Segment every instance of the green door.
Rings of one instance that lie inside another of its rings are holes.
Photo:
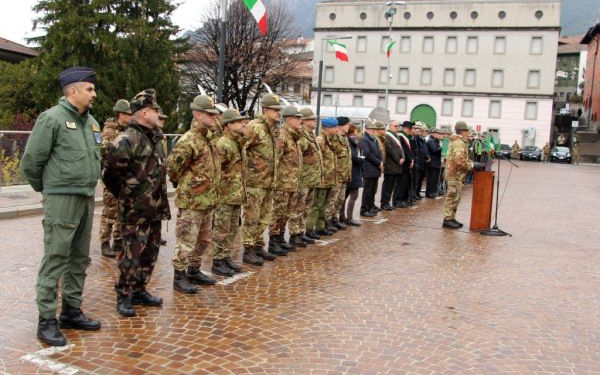
[[[426,104],[420,104],[413,109],[411,113],[411,122],[420,121],[425,123],[431,129],[436,128],[436,120],[437,118],[435,110],[430,106]]]

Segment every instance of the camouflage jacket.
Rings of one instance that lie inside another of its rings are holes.
[[[351,178],[352,163],[351,156],[348,139],[345,135],[337,134],[332,140],[332,145],[333,145],[337,160],[336,177],[338,183],[345,182],[349,182]]]
[[[218,154],[218,159],[220,174],[220,180],[218,186],[218,202],[221,204],[234,205],[240,205],[246,202],[245,156],[245,152],[241,146],[239,141],[239,137],[235,136],[228,132],[226,132],[216,143],[216,150]]]
[[[302,157],[302,166],[299,185],[301,187],[308,187],[310,188],[320,186],[323,180],[323,162],[321,152],[315,136],[305,130],[301,130],[300,137],[298,143]]]
[[[323,169],[323,175],[322,182],[318,187],[326,188],[335,186],[337,182],[336,175],[337,160],[332,143],[332,137],[328,137],[324,134],[320,134],[316,139],[322,155]]]
[[[473,168],[473,163],[469,160],[468,142],[467,138],[464,138],[458,135],[454,135],[450,137],[450,142],[448,150],[446,169],[446,179],[454,181],[463,181],[469,171]]]
[[[103,164],[102,180],[107,188],[119,201],[119,219],[123,224],[137,225],[162,220],[170,219],[170,210],[167,197],[166,174],[166,156],[161,145],[162,140],[161,133],[143,126],[132,120],[127,128],[120,133],[109,145]]]
[[[217,205],[218,167],[217,155],[207,137],[208,129],[202,127],[197,121],[193,121],[190,128],[179,140],[175,145],[168,159],[168,174],[172,182],[177,185],[175,203],[178,208],[196,210],[203,210],[212,209]]]
[[[220,138],[224,135],[223,128],[221,122],[218,118],[216,118],[214,127],[208,131],[207,138],[211,143],[213,147],[215,147]]]
[[[300,137],[300,132],[286,126],[281,130],[276,144],[277,160],[277,165],[275,181],[275,190],[290,192],[294,192],[298,190],[302,165],[302,155],[299,148],[298,141]]]
[[[247,161],[246,159],[247,186],[269,189],[273,187],[275,173],[277,160],[276,159],[276,137],[279,131],[269,126],[263,117],[259,115],[247,125],[248,131],[245,142]]]
[[[104,124],[102,132],[102,142],[100,150],[102,158],[104,158],[108,150],[109,145],[118,135],[122,131],[126,128],[126,125],[121,125],[116,122],[114,118],[108,118]]]

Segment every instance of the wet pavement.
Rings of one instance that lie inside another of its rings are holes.
[[[0,374],[78,373],[101,374],[358,374],[600,374],[600,240],[598,208],[600,204],[600,166],[548,165],[522,162],[519,169],[513,169],[500,208],[499,225],[513,237],[485,237],[473,232],[441,230],[442,200],[423,200],[417,208],[380,213],[376,221],[363,222],[363,226],[343,231],[327,239],[335,242],[309,247],[261,267],[244,266],[253,274],[229,284],[203,288],[193,297],[172,292],[170,258],[174,242],[174,221],[165,232],[169,244],[163,248],[149,290],[165,299],[163,308],[138,307],[138,317],[126,319],[116,315],[114,294],[115,260],[100,257],[96,234],[92,244],[92,257],[84,297],[84,311],[101,320],[104,327],[98,332],[65,331],[71,346],[53,354],[35,339],[37,314],[34,303],[34,284],[42,247],[42,230],[39,216],[0,221],[1,282],[0,291]],[[469,223],[471,187],[466,187],[457,220]],[[509,170],[503,164],[501,193]]]

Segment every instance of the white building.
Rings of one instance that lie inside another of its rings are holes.
[[[395,43],[390,58],[389,109],[391,118],[399,120],[422,120],[430,126],[446,127],[463,118],[472,127],[499,133],[502,142],[511,144],[517,139],[522,145],[533,144],[541,146],[549,139],[559,34],[560,0],[406,0],[404,5],[394,5],[397,11],[393,19],[391,36]],[[383,2],[367,1],[333,1],[318,3],[315,33],[315,61],[319,62],[323,38],[352,36],[352,40],[342,40],[348,47],[349,63],[336,60],[333,50],[325,43],[322,100],[322,106],[385,106],[385,90],[388,77],[385,48],[388,43],[388,20],[384,15],[389,7]],[[315,103],[318,72],[316,68],[313,75],[313,103]]]

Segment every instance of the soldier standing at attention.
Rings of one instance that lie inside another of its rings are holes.
[[[461,194],[466,174],[473,169],[477,170],[482,169],[483,164],[476,162],[472,162],[469,158],[468,143],[469,129],[467,125],[464,121],[458,121],[455,126],[456,135],[450,137],[450,141],[446,163],[446,178],[448,186],[444,207],[444,213],[443,228],[456,229],[462,228],[463,224],[455,220],[456,211],[461,198]]]
[[[168,159],[168,174],[171,181],[177,184],[175,204],[179,209],[176,226],[176,243],[172,260],[174,271],[173,287],[177,291],[188,294],[196,293],[197,289],[192,283],[213,285],[216,281],[200,272],[201,258],[205,251],[212,251],[212,239],[213,215],[217,202],[218,171],[217,156],[207,136],[210,130],[214,127],[215,117],[218,113],[212,99],[204,94],[195,97],[190,106],[192,110],[193,120],[189,130],[178,141]],[[234,273],[230,272],[229,277]]]
[[[37,337],[48,345],[62,346],[67,344],[67,340],[58,327],[88,330],[98,330],[102,326],[99,321],[89,319],[81,310],[82,296],[88,262],[94,207],[94,192],[100,173],[100,155],[99,148],[101,141],[100,128],[97,122],[89,113],[95,98],[95,71],[86,67],[72,67],[60,73],[58,79],[64,94],[57,105],[39,115],[27,144],[19,167],[34,190],[43,194],[44,217],[42,221],[44,232],[44,252],[39,269],[36,285],[36,301],[39,313]],[[58,280],[62,277],[62,309],[58,322],[56,318]]]
[[[516,139],[511,148],[511,158],[514,159],[519,159],[520,155],[519,156],[521,149]]]
[[[168,117],[168,116],[164,114],[162,108],[159,108],[159,118],[158,127],[161,139],[161,145],[163,146],[163,150],[165,155],[168,155],[168,144],[166,136],[164,134],[163,130],[165,122],[165,121]],[[164,247],[167,243],[166,239],[161,235],[160,245]],[[164,183],[166,184],[166,174]]]
[[[550,151],[550,147],[548,142],[546,142],[546,143],[543,147],[543,160],[544,162],[548,162],[549,161]]]
[[[263,232],[269,226],[272,207],[274,181],[276,166],[275,142],[281,107],[278,95],[269,94],[264,96],[261,101],[262,109],[262,115],[258,115],[255,119],[249,122],[245,143],[247,159],[246,177],[247,191],[247,201],[244,207],[242,226],[242,242],[246,252],[252,252],[266,260],[274,260],[276,255],[282,256],[288,253],[276,245],[272,246],[270,240],[269,253],[264,250]]]
[[[120,224],[118,221],[118,203],[116,198],[105,188],[103,190],[103,209],[100,224],[100,229],[99,233],[101,245],[101,252],[103,256],[110,257],[114,257],[122,251],[123,247]],[[108,149],[108,145],[115,139],[120,132],[126,128],[131,118],[131,112],[128,100],[122,99],[117,101],[113,108],[116,117],[108,119],[105,123],[102,133],[102,143],[101,152],[103,159],[106,154]],[[112,233],[113,244],[111,249],[110,243]]]
[[[341,230],[346,229],[343,207],[342,207],[345,200],[345,196],[346,184],[351,180],[351,171],[352,167],[351,160],[351,154],[347,137],[349,127],[350,119],[346,117],[337,117],[338,124],[337,129],[338,134],[333,139],[333,144],[337,162],[336,175],[337,184],[332,188],[330,200],[326,213],[326,218],[328,221],[328,226]],[[342,219],[340,222],[340,215]]]
[[[239,231],[241,212],[241,206],[246,200],[245,171],[245,153],[241,144],[241,139],[245,133],[245,128],[248,122],[248,116],[241,116],[236,109],[226,109],[222,116],[222,124],[224,128],[224,134],[216,143],[215,149],[218,155],[218,168],[220,172],[220,178],[218,186],[218,204],[215,212],[213,238],[215,249],[213,260],[213,272],[222,275],[227,275],[233,272],[241,272],[242,268],[233,262],[231,258],[235,239]],[[248,264],[263,265],[263,259],[253,254],[247,257]]]
[[[573,145],[572,156],[572,163],[575,165],[579,165],[580,158],[581,154],[581,151],[578,143],[575,143],[574,147]]]
[[[308,244],[314,244],[316,239],[321,237],[314,233],[306,233],[306,219],[312,208],[314,201],[314,189],[322,183],[322,156],[314,134],[317,123],[317,117],[310,108],[303,108],[300,110],[303,129],[300,132],[300,138],[298,142],[302,156],[302,168],[300,176],[299,187],[298,191],[294,194],[295,210],[292,210],[288,226],[290,234],[290,244],[297,245],[301,242]]]

